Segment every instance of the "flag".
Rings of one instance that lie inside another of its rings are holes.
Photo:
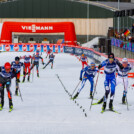
[[[126,29],[128,30],[125,30],[124,35],[127,36],[130,34],[130,30]]]

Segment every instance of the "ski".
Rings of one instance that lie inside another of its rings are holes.
[[[72,97],[69,99],[73,100],[77,100],[75,99],[79,100],[83,98],[79,98],[73,99]],[[87,97],[89,98],[84,98],[87,99],[93,99],[91,98]],[[99,100],[95,98],[94,98],[93,100]]]
[[[91,105],[98,105],[103,103],[94,103]]]
[[[103,113],[107,111],[110,111],[118,114],[122,114],[121,113],[115,110],[112,110],[108,109],[106,110],[102,110],[101,113]]]
[[[94,103],[91,105],[98,105],[103,103],[103,101],[101,102]]]
[[[104,113],[105,111],[106,110],[102,110],[101,113]]]

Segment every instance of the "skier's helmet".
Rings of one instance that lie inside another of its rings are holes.
[[[6,62],[4,66],[4,67],[6,71],[10,71],[11,67],[11,64],[8,62]]]
[[[92,66],[95,67],[95,63],[93,62],[90,63],[91,68]]]
[[[113,53],[109,53],[108,56],[109,59],[114,59],[114,54]]]
[[[123,58],[122,61],[122,63],[128,63],[128,59],[127,58]]]
[[[15,61],[19,61],[21,59],[18,57],[19,56],[15,57]]]

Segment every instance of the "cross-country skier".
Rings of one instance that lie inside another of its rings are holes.
[[[11,65],[8,61],[7,63],[5,63],[4,67],[0,67],[0,110],[2,110],[4,105],[4,88],[6,85],[7,94],[8,92],[9,106],[9,111],[12,111],[13,107],[12,99],[12,95],[10,90],[11,84],[11,78],[12,72]]]
[[[51,62],[51,70],[53,68],[53,64],[55,56],[52,52],[49,56],[49,60],[48,63],[42,68],[45,69]]]
[[[117,66],[117,71],[118,73],[116,81],[116,85],[122,84],[124,89],[123,94],[122,100],[122,104],[125,104],[126,102],[126,97],[128,86],[128,73],[131,69],[130,63],[129,65],[128,62],[127,58],[123,58],[122,60],[122,64],[124,68],[122,70],[118,67]]]
[[[25,82],[25,78],[27,74],[28,74],[28,82],[30,79],[30,68],[31,64],[30,63],[30,59],[32,59],[32,56],[30,55],[26,55],[22,57],[20,57],[20,59],[24,59],[24,64],[23,68],[24,66],[24,71],[23,76],[24,74],[23,78],[23,82]],[[28,73],[27,72],[28,70]]]
[[[86,66],[85,68],[81,70],[80,76],[80,80],[82,81],[81,87],[73,98],[74,99],[76,99],[81,91],[84,87],[87,80],[89,80],[90,84],[91,84],[90,93],[90,98],[93,98],[92,94],[93,92],[94,82],[94,78],[98,70],[95,66],[95,63],[93,62],[91,62],[90,66]],[[82,78],[83,72],[84,73],[83,80]]]
[[[81,57],[80,56],[80,60],[82,63],[82,69],[84,69],[84,65],[88,66],[88,59],[87,58],[83,53]]]
[[[116,77],[115,73],[116,71],[116,67],[119,66],[119,68],[123,69],[123,67],[121,63],[116,59],[115,60],[114,55],[115,54],[111,53],[108,55],[108,59],[107,59],[101,63],[98,67],[99,70],[100,68],[104,67],[105,77],[104,85],[105,89],[105,93],[104,97],[99,101],[103,101],[103,103],[102,110],[105,111],[106,107],[106,105],[109,93],[110,93],[110,89],[111,91],[109,106],[109,109],[112,110],[113,110],[113,101],[115,92],[116,82]]]
[[[34,67],[35,65],[36,67],[37,73],[37,77],[39,77],[39,61],[41,58],[43,66],[44,64],[43,59],[40,55],[39,57],[39,54],[37,54],[33,56],[33,60],[32,67],[30,69],[31,71]]]
[[[50,55],[52,52],[53,51],[49,48],[47,52],[47,54],[46,59],[49,55],[50,57]]]
[[[16,80],[16,88],[15,95],[19,96],[18,95],[18,90],[20,81],[20,77],[21,67],[24,65],[21,61],[20,63],[20,59],[17,55],[17,57],[15,57],[15,61],[12,62],[11,65],[14,70],[13,71],[12,78],[14,78],[15,76]]]

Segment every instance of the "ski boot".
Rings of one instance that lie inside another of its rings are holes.
[[[9,111],[10,113],[13,109],[13,105],[12,100],[9,100]]]
[[[17,82],[20,83],[20,79],[17,79]]]
[[[18,88],[16,88],[15,95],[18,96]]]
[[[22,80],[23,84],[25,81],[25,77],[23,77],[23,82]]]
[[[123,95],[122,100],[122,104],[126,104],[126,100],[125,102],[126,99],[126,96]]]
[[[112,112],[113,108],[113,100],[110,100],[109,105],[109,110],[111,110]]]
[[[90,99],[93,99],[92,90],[90,93]]]
[[[53,69],[53,66],[51,66],[51,69]]]
[[[39,73],[37,73],[37,77],[39,77]]]
[[[3,108],[2,104],[1,103],[0,106],[0,112]]]
[[[106,107],[106,102],[104,102],[102,107],[102,111],[105,111]]]
[[[27,80],[28,80],[29,83],[30,79],[30,77],[29,75]]]
[[[72,98],[73,100],[77,98],[79,94],[78,91],[75,96]]]

